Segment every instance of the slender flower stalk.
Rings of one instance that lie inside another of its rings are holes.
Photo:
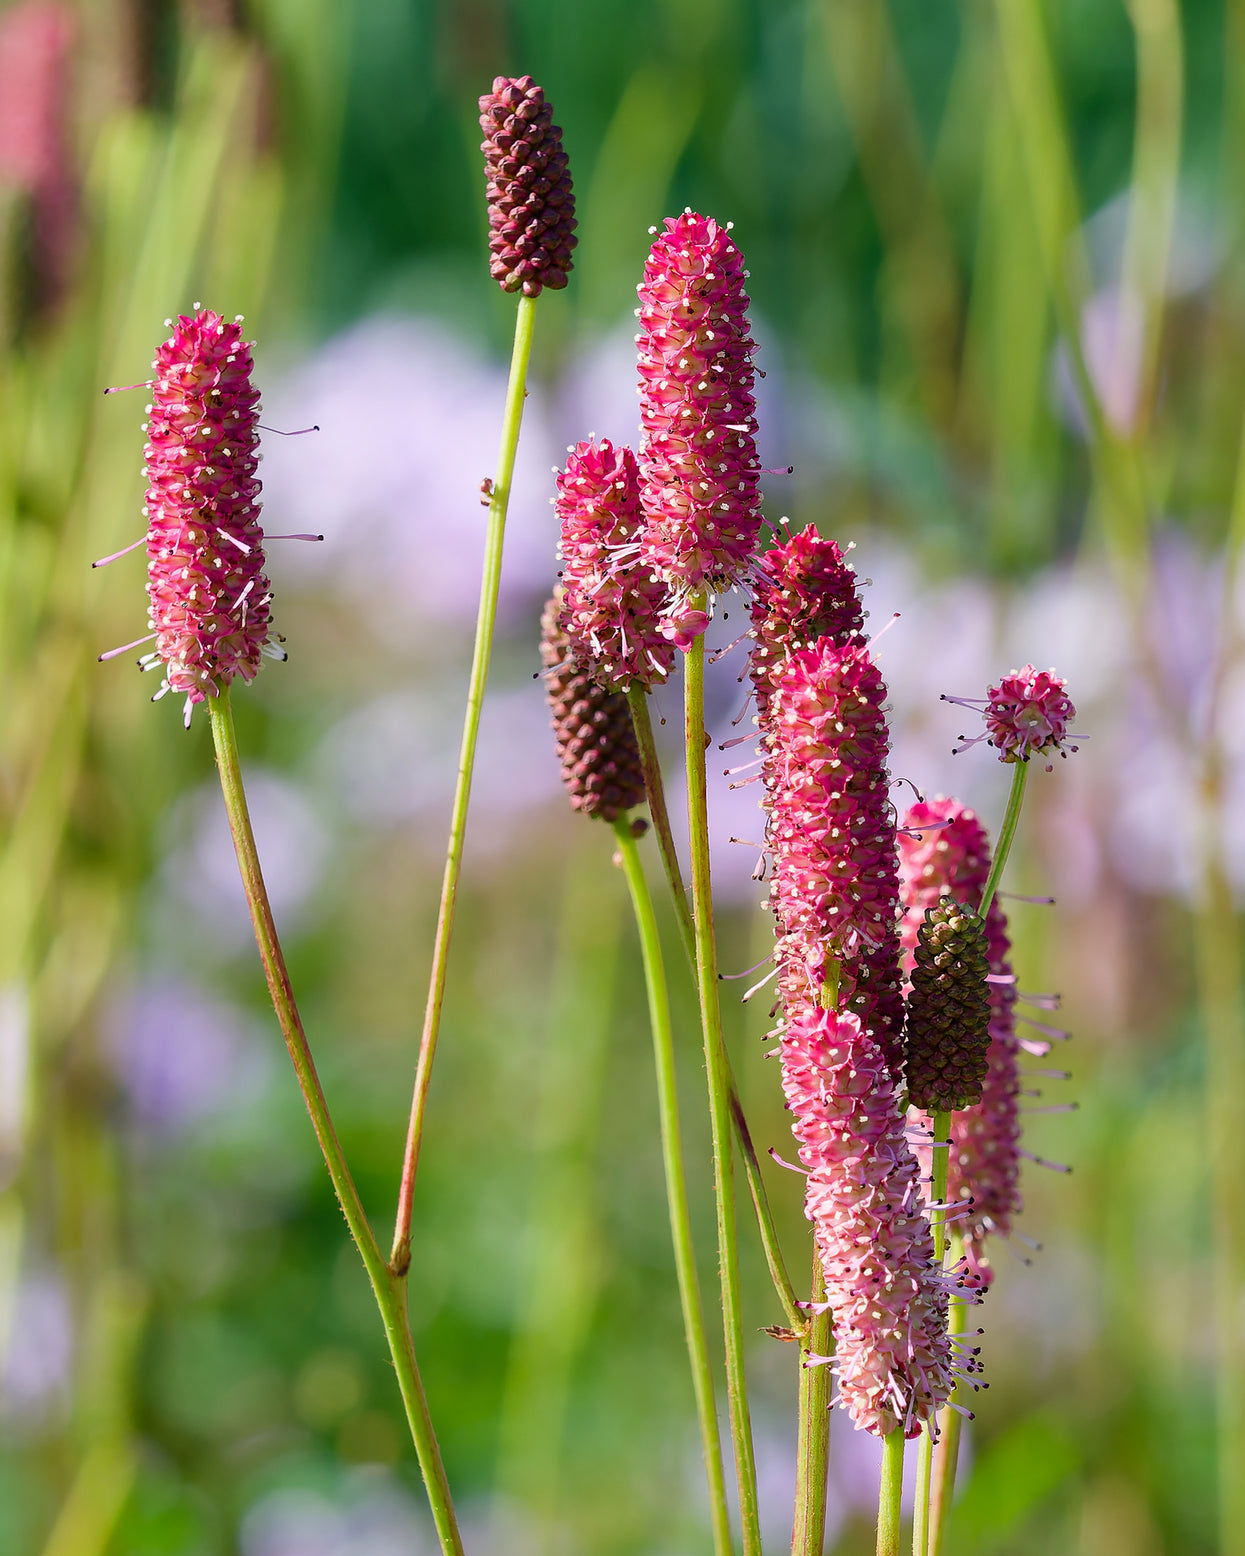
[[[679,1114],[673,1036],[665,974],[655,914],[631,822],[623,815],[613,823],[635,916],[644,965],[657,1078],[664,1169],[678,1283],[707,1476],[716,1556],[730,1556],[731,1538],[721,1448],[711,1368],[695,1260]]]
[[[207,704],[225,803],[251,919],[271,998],[338,1201],[364,1264],[382,1319],[441,1547],[446,1556],[463,1556],[463,1546],[445,1471],[414,1352],[406,1303],[405,1282],[388,1267],[369,1223],[335,1131],[295,1001],[261,869],[246,802],[231,711],[229,689],[226,685]]]
[[[811,1305],[806,1337],[802,1342],[797,1415],[798,1432],[795,1497],[791,1556],[823,1556],[825,1538],[832,1373],[824,1361],[832,1342],[832,1325],[819,1251],[814,1246]]]
[[[761,1549],[755,1461],[744,1364],[731,1141],[730,1077],[721,1024],[710,871],[707,809],[706,734],[704,719],[704,639],[698,634],[689,645],[685,677],[685,740],[697,976],[708,1087],[718,1233],[719,1268],[725,1339],[728,1402],[738,1485],[744,1556],[760,1556]],[[703,612],[707,602],[703,593],[691,597],[691,610]]]
[[[694,925],[671,828],[662,775],[649,714],[646,690],[634,682],[627,692],[644,772],[645,789],[667,883],[691,973],[696,978],[696,957]],[[801,1311],[780,1244],[760,1164],[727,1056],[732,1119],[743,1162],[769,1274],[791,1330],[800,1335],[809,1325]]]
[[[489,505],[483,576],[470,676],[428,990],[404,1154],[390,1263],[395,1272],[403,1275],[410,1265],[410,1229],[414,1191],[428,1091],[439,1036],[448,962],[465,841],[467,817],[481,717],[491,655],[499,593],[504,535],[525,396],[534,325],[534,300],[526,294],[519,298],[516,327],[496,475]]]
[[[877,1524],[876,1556],[898,1556],[900,1544],[901,1511],[905,1437],[901,1429],[897,1426],[883,1438],[883,1457],[879,1493],[879,1508]]]
[[[491,491],[479,609],[428,990],[403,1161],[390,1262],[396,1273],[405,1273],[410,1263],[410,1223],[426,1104],[440,1028],[449,950],[453,929],[479,729],[496,620],[505,529],[524,405],[533,334],[535,301],[543,287],[565,287],[575,240],[574,201],[566,156],[542,90],[529,78],[497,78],[480,101],[480,121],[484,136],[492,274],[504,291],[520,293],[497,465]]]

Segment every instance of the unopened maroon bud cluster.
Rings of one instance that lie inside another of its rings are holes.
[[[479,98],[480,122],[485,138],[481,146],[486,165],[491,273],[504,290],[536,298],[543,288],[565,288],[577,241],[574,196],[561,129],[552,122],[552,109],[530,75],[515,79],[498,76],[491,92]]]

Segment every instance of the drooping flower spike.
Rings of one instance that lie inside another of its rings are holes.
[[[625,691],[634,681],[646,685],[664,681],[670,673],[675,648],[660,631],[659,618],[666,591],[638,562],[639,536],[643,526],[637,462],[631,450],[604,440],[579,442],[570,452],[565,470],[558,474],[555,508],[559,520],[562,596],[560,623],[567,638],[569,655],[605,685]]]
[[[663,630],[684,651],[705,630],[707,614],[689,604],[694,595],[729,588],[746,574],[761,525],[754,389],[753,342],[749,331],[743,257],[723,225],[689,211],[668,220],[652,246],[638,291],[640,332],[637,336],[643,437],[640,456],[641,492],[647,519],[640,560],[672,595]]]
[[[998,685],[989,687],[986,699],[969,699],[944,695],[942,700],[981,710],[986,724],[985,732],[971,738],[962,737],[961,750],[987,739],[1005,763],[1028,762],[1034,754],[1057,752],[1066,758],[1064,746],[1069,737],[1068,724],[1076,715],[1076,710],[1065,690],[1066,680],[1057,676],[1054,670],[1040,671],[1029,664],[1002,678]]]
[[[492,91],[479,99],[481,128],[486,136],[481,146],[486,165],[491,274],[506,292],[522,291],[528,297],[536,298],[543,288],[565,288],[576,243],[573,189],[561,129],[552,122],[552,110],[539,86],[528,75],[515,79],[499,76],[494,80]]]
[[[542,614],[541,658],[546,668],[546,685],[562,779],[572,809],[612,824],[623,812],[644,802],[645,790],[641,760],[627,699],[622,693],[604,688],[594,676],[575,663],[559,619],[563,609],[562,591],[557,589]]]
[[[145,450],[149,620],[156,647],[139,662],[147,669],[164,668],[164,679],[153,700],[172,692],[185,696],[184,717],[188,726],[194,706],[229,685],[236,675],[249,683],[264,657],[286,658],[271,630],[271,588],[264,572],[263,534],[259,520],[260,481],[256,478],[259,394],[251,382],[252,358],[237,318],[230,322],[210,310],[199,309],[177,318],[154,360]]]
[[[948,1178],[948,1200],[971,1203],[958,1223],[970,1271],[978,1284],[987,1285],[994,1276],[984,1244],[990,1235],[1007,1236],[1022,1205],[1020,1193],[1019,1046],[1015,1023],[1016,986],[1011,966],[1006,916],[995,897],[988,908],[985,928],[990,977],[990,1041],[981,1101],[952,1115]],[[919,929],[927,911],[947,896],[975,908],[990,870],[990,850],[985,830],[975,813],[957,800],[939,796],[908,809],[899,836],[904,914],[902,929],[906,968],[912,970]],[[927,1131],[932,1119],[914,1110],[913,1119]],[[918,1152],[928,1168],[930,1152],[926,1147]]]

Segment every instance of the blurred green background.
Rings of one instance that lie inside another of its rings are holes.
[[[556,106],[578,191],[580,245],[569,290],[543,300],[498,659],[416,1210],[412,1311],[417,1348],[471,1551],[693,1556],[709,1548],[656,1143],[656,1113],[638,957],[608,836],[560,801],[533,673],[536,620],[553,571],[548,467],[567,440],[634,424],[628,326],[649,226],[687,204],[736,223],[757,311],[765,462],[797,469],[768,483],[769,509],[858,544],[876,618],[905,615],[879,652],[895,696],[897,775],[960,789],[996,821],[1001,793],[980,749],[952,765],[940,690],[972,695],[1013,662],[1058,663],[1081,710],[1082,752],[1035,785],[1014,880],[1060,906],[1013,906],[1021,984],[1064,993],[1074,1082],[1032,1083],[1080,1112],[1031,1118],[1029,1148],[1075,1172],[1026,1171],[1024,1228],[983,1312],[987,1373],[954,1530],[956,1552],[1245,1553],[1245,1085],[1237,896],[1245,881],[1245,695],[1235,563],[1245,512],[1237,475],[1245,394],[1245,6],[1238,0],[365,0],[23,0],[0,10],[0,1550],[6,1556],[387,1556],[434,1549],[379,1327],[271,1020],[233,881],[204,722],[188,734],[128,666],[94,658],[142,629],[141,563],[88,567],[139,533],[142,395],[100,395],[142,377],[167,315],[195,304],[246,314],[274,426],[325,430],[266,449],[270,514],[328,533],[324,561],[275,549],[270,565],[292,658],[235,699],[260,840],[311,1038],[362,1192],[379,1228],[392,1213],[433,918],[483,526],[476,485],[489,470],[514,307],[488,279],[476,99],[497,73],[533,73]],[[759,1333],[781,1317],[741,1215],[767,1549],[787,1545],[794,1444],[794,1351]],[[728,1032],[758,1142],[791,1152],[774,1069],[761,1058],[765,1011],[727,1001]],[[870,1444],[835,1427],[831,1548],[871,1550]],[[721,965],[747,968],[768,943],[758,889],[722,841]],[[707,1150],[690,991],[676,979],[705,1287],[714,1286]],[[794,1269],[809,1258],[796,1181],[775,1168],[771,1185]],[[723,739],[737,694],[733,659],[713,692]],[[742,823],[723,783],[716,797],[724,834]]]

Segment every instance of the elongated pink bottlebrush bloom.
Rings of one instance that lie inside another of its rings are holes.
[[[990,1044],[981,1102],[952,1115],[947,1197],[954,1202],[972,1199],[968,1213],[958,1222],[970,1271],[979,1283],[987,1286],[994,1276],[983,1245],[990,1234],[1006,1236],[1023,1205],[1019,1190],[1019,1047],[1015,1027],[1015,991],[1006,916],[995,897],[987,913],[986,934],[991,976],[1000,980],[991,984]],[[940,796],[909,808],[899,837],[903,914],[902,931],[906,968],[910,970],[918,929],[925,913],[945,893],[972,907],[978,902],[989,872],[990,850],[985,830],[975,813],[957,800]],[[933,1120],[914,1110],[913,1118],[928,1129]],[[918,1153],[928,1161],[928,1148]]]
[[[777,922],[780,989],[788,1005],[817,999],[827,978],[837,979],[839,1008],[856,1013],[897,1077],[902,1063],[903,1009],[900,972],[898,860],[887,764],[889,737],[883,706],[887,695],[885,685],[865,646],[839,647],[830,639],[794,655],[772,690],[769,727],[765,734],[765,800],[773,859],[770,898]]]
[[[812,1223],[826,1281],[826,1300],[832,1311],[840,1399],[858,1427],[883,1436],[899,1425],[909,1438],[934,1419],[954,1388],[953,1356],[947,1333],[948,1279],[935,1267],[932,1235],[921,1205],[919,1165],[908,1145],[892,1079],[880,1051],[854,1015],[834,1013],[808,1002],[789,1013],[781,1038],[783,1086],[807,1180],[804,1211]]]
[[[660,632],[659,617],[666,591],[638,562],[638,541],[643,524],[637,460],[629,447],[616,448],[607,438],[597,443],[583,440],[571,450],[565,470],[558,475],[555,508],[559,520],[562,597],[560,623],[571,657],[604,685],[625,691],[634,680],[646,685],[664,681],[670,673],[675,648]]]
[[[650,573],[667,585],[672,596],[665,627],[667,635],[683,650],[704,630],[708,616],[689,607],[691,595],[730,587],[745,574],[760,528],[753,356],[755,347],[749,333],[743,257],[724,226],[690,211],[667,221],[651,247],[640,288],[638,349],[643,439],[640,456],[641,490],[647,521],[640,558]]]
[[[270,585],[264,574],[263,534],[259,520],[260,481],[256,478],[259,394],[251,383],[252,358],[239,324],[205,309],[177,319],[155,358],[146,447],[148,592],[156,649],[142,661],[151,669],[162,663],[165,677],[156,699],[170,691],[185,696],[185,720],[188,725],[194,705],[229,685],[236,674],[248,683],[257,674],[264,653],[283,659],[285,653],[271,642]]]
[[[986,699],[970,699],[944,695],[943,700],[981,710],[986,724],[985,732],[973,737],[963,737],[962,750],[985,739],[996,748],[1005,763],[1028,762],[1033,755],[1056,751],[1066,757],[1063,747],[1068,737],[1068,724],[1076,715],[1076,710],[1065,690],[1066,680],[1057,676],[1053,669],[1041,672],[1030,663],[1004,677],[997,686],[989,686]]]

